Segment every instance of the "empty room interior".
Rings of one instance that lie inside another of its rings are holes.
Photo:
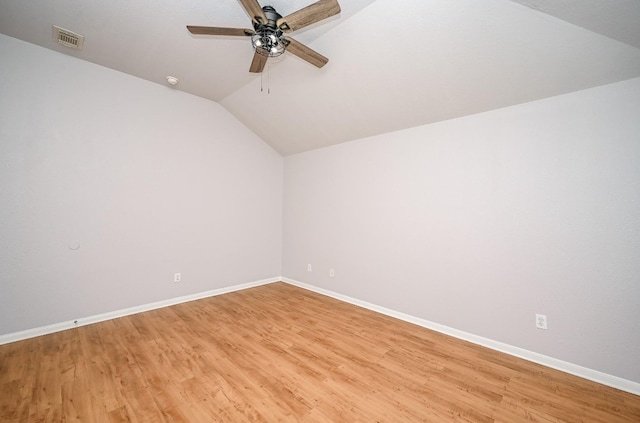
[[[66,0],[0,0],[0,421],[7,422],[375,422],[640,422],[640,2],[633,0],[484,0],[222,0],[81,2]]]

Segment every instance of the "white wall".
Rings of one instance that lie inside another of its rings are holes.
[[[282,158],[218,104],[0,35],[0,288],[0,335],[261,279],[281,274]],[[182,272],[182,283],[173,284],[173,273]]]
[[[286,277],[407,314],[632,381],[640,382],[640,147],[640,78],[509,108],[356,141],[285,158],[283,272]],[[545,332],[534,327],[534,314],[547,314],[549,329]],[[335,278],[328,278],[328,268],[335,267]],[[307,272],[306,264],[312,264],[314,272]]]

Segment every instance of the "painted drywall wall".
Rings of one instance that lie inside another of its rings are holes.
[[[282,157],[216,103],[10,38],[0,35],[0,307],[0,335],[280,275],[281,269]],[[182,274],[181,283],[172,282],[176,271]]]
[[[285,157],[284,185],[283,276],[443,325],[636,382],[640,382],[640,98],[640,78],[503,109]],[[548,315],[548,331],[534,328],[535,313]],[[335,277],[329,277],[329,268],[335,268]]]

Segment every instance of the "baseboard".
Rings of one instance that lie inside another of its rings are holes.
[[[517,347],[472,334],[399,312],[379,306],[328,290],[291,279],[282,277],[282,281],[292,285],[318,293],[408,322],[460,339],[539,364],[630,393],[640,396],[640,383],[638,383],[604,373],[550,357]]]
[[[266,279],[207,291],[190,295],[178,297],[133,307],[82,318],[76,320],[57,323],[45,326],[8,334],[0,335],[0,345],[36,337],[91,324],[152,310],[187,302],[245,289],[280,281],[281,277],[273,277],[275,278]]]

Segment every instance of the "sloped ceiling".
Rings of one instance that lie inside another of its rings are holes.
[[[185,0],[177,3],[164,0],[109,1],[49,0],[0,0],[0,29],[1,33],[164,85],[168,74],[181,79],[176,88],[220,103],[280,153],[287,155],[369,136],[499,108],[640,76],[640,0],[573,0],[341,0],[342,14],[294,33],[293,37],[331,59],[325,67],[320,70],[289,54],[271,61],[261,76],[247,72],[253,54],[248,39],[189,35],[185,24],[250,28],[250,20],[237,0]],[[80,52],[58,45],[52,38],[52,24],[86,35],[84,47]],[[310,4],[312,0],[261,0],[261,5],[272,4],[283,16]]]

